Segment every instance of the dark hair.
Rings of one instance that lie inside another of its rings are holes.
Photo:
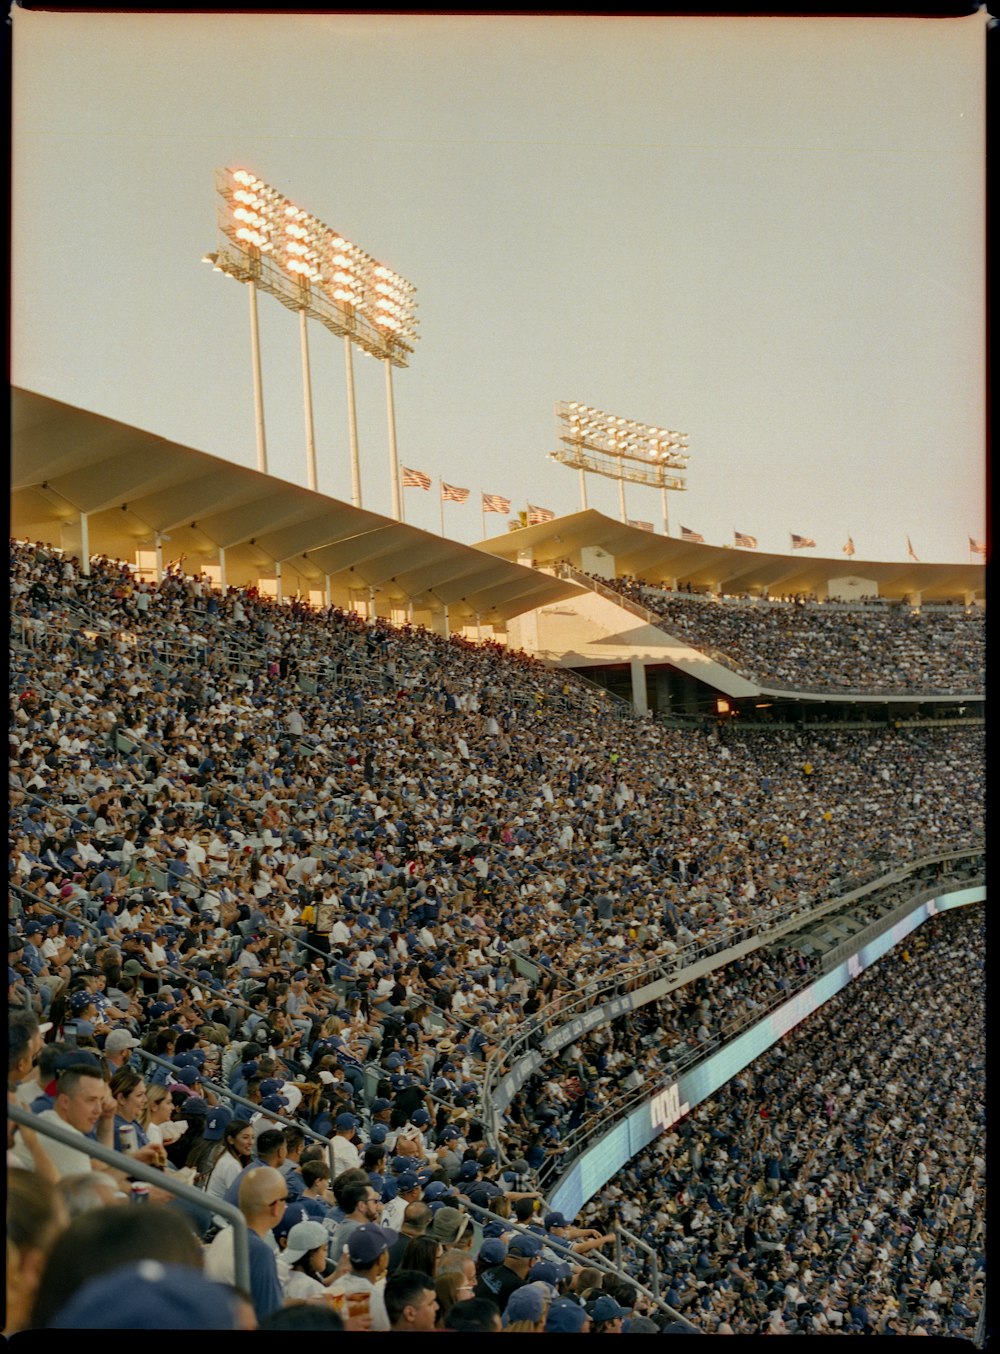
[[[338,1196],[338,1202],[346,1214],[352,1213],[374,1188],[368,1178],[366,1173],[365,1178],[347,1182],[342,1188]]]
[[[390,1275],[386,1281],[384,1292],[384,1301],[387,1315],[391,1325],[395,1325],[406,1306],[419,1300],[423,1293],[429,1290],[435,1291],[433,1281],[425,1272],[401,1268]]]
[[[262,1161],[266,1156],[275,1154],[285,1142],[284,1133],[279,1129],[269,1129],[261,1132],[256,1141],[256,1154]]]
[[[73,1220],[51,1248],[40,1283],[31,1319],[32,1328],[44,1328],[77,1291],[90,1279],[141,1259],[155,1259],[167,1264],[182,1264],[200,1270],[202,1266],[201,1252],[190,1217],[172,1206],[150,1204],[142,1208],[118,1205],[89,1210]]]
[[[337,1312],[321,1303],[311,1302],[302,1302],[291,1306],[280,1308],[258,1323],[258,1329],[280,1331],[342,1331],[344,1327],[343,1320]]]
[[[310,1188],[320,1181],[329,1179],[329,1168],[325,1161],[319,1160],[312,1160],[302,1164],[300,1171],[305,1187]]]
[[[400,1265],[403,1270],[421,1272],[428,1276],[433,1284],[436,1270],[439,1242],[425,1234],[410,1239],[401,1256]]]
[[[57,1089],[57,1095],[62,1094],[73,1095],[78,1088],[80,1080],[85,1077],[93,1078],[103,1081],[101,1070],[97,1067],[86,1064],[74,1064],[62,1070],[58,1078]]]
[[[455,1303],[450,1309],[443,1323],[443,1329],[455,1331],[494,1332],[500,1312],[498,1304],[489,1298],[472,1298]]]
[[[367,1174],[359,1168],[350,1168],[337,1174],[332,1183],[332,1189],[338,1206],[346,1213],[352,1211],[356,1204],[356,1199],[350,1208],[346,1206],[345,1193],[353,1184],[364,1183],[366,1190],[371,1186]]]

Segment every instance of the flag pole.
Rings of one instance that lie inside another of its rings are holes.
[[[440,533],[443,538],[445,534],[444,517],[443,480],[439,477],[439,499],[440,521]]]
[[[481,540],[486,540],[485,518],[484,495],[482,490],[480,488],[481,508]]]

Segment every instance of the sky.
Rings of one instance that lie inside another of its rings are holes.
[[[549,458],[558,445],[555,403],[568,400],[689,435],[687,489],[668,496],[671,535],[683,525],[717,546],[751,533],[762,551],[790,552],[790,532],[815,539],[817,555],[836,556],[850,535],[860,560],[905,559],[908,541],[921,561],[971,562],[968,537],[985,540],[985,12],[954,19],[54,13],[13,9],[11,380],[251,468],[257,464],[247,289],[200,261],[217,246],[215,170],[245,168],[415,284],[421,334],[407,368],[392,373],[398,461],[432,477],[432,490],[404,490],[405,520],[436,533],[442,527],[438,480],[472,490],[468,503],[444,505],[444,534],[469,544],[507,529],[505,516],[480,514],[481,491],[568,514],[581,508],[579,474]],[[262,294],[259,312],[268,471],[307,484],[299,318]],[[310,351],[319,490],[351,502],[344,343],[313,322]],[[390,514],[385,367],[356,350],[354,365],[363,507]],[[663,528],[659,490],[626,486],[626,516]],[[589,474],[588,506],[619,516],[618,483]]]

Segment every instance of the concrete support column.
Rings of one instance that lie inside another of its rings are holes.
[[[638,715],[647,716],[649,712],[647,697],[645,664],[641,658],[633,657],[630,661],[632,693],[632,703]]]

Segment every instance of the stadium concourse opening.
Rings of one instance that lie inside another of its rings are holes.
[[[563,568],[461,547],[382,519],[358,526],[346,505],[32,397],[16,401],[10,631],[8,1333],[50,1327],[458,1329],[949,1334],[982,1343],[985,1311],[983,619],[975,575],[955,575],[948,599],[923,597],[854,604],[695,596],[631,569],[589,577],[575,545]],[[524,556],[606,528],[584,514],[534,531]],[[626,700],[595,685],[593,668],[623,648],[631,678]],[[642,717],[635,680],[658,696],[662,665],[676,716]],[[210,496],[196,513],[185,494],[193,477]]]

